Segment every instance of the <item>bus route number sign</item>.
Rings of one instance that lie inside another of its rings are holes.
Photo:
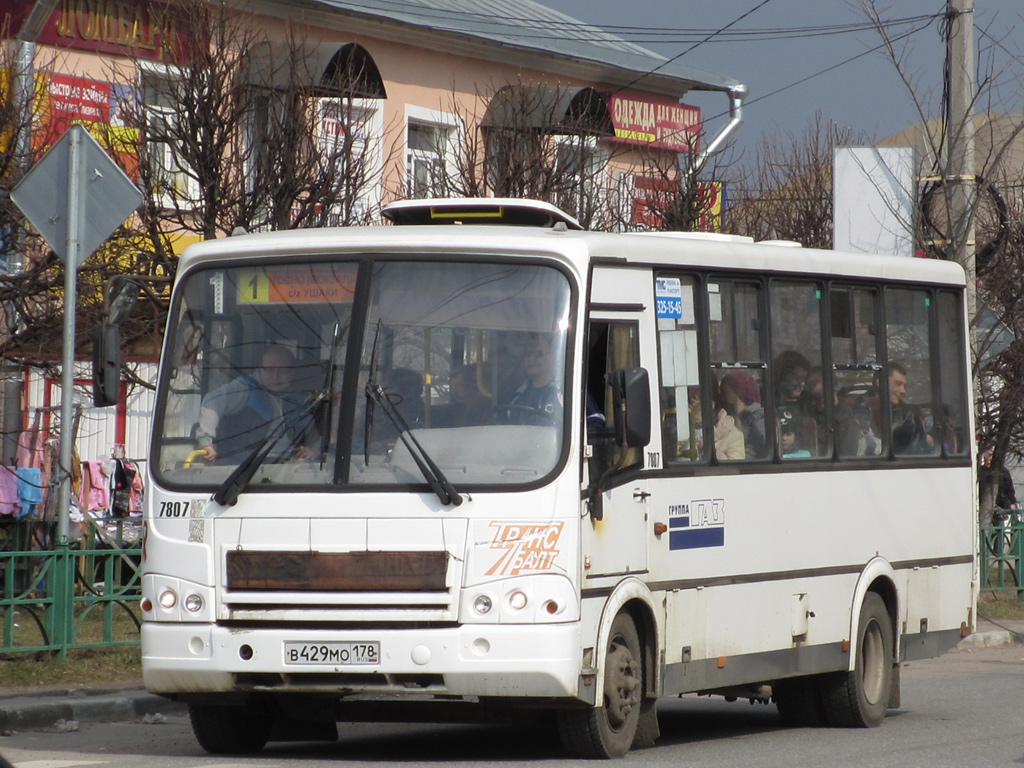
[[[375,665],[379,663],[380,657],[379,642],[323,642],[317,643],[295,642],[285,642],[284,647],[284,663],[290,665],[319,664],[334,665]]]
[[[661,318],[682,319],[682,294],[681,281],[677,278],[656,278],[656,317]]]

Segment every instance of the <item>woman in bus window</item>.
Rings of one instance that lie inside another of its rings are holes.
[[[745,371],[731,371],[723,376],[720,387],[722,400],[728,413],[734,417],[744,437],[746,459],[760,459],[766,456],[766,445],[764,413],[761,403],[761,394],[759,385],[752,375]]]

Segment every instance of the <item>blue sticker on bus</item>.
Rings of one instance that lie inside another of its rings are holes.
[[[682,318],[682,293],[681,282],[679,278],[656,278],[656,314],[658,318]]]
[[[724,499],[693,500],[689,504],[669,505],[669,550],[691,549],[724,546],[725,535]]]

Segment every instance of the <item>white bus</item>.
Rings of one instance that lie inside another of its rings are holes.
[[[974,629],[977,590],[975,484],[962,268],[948,262],[827,252],[724,236],[590,233],[550,205],[507,200],[407,201],[386,210],[393,226],[248,234],[191,246],[180,261],[159,379],[145,521],[142,646],[146,688],[189,704],[195,737],[207,752],[251,752],[273,739],[337,739],[337,722],[523,713],[555,719],[566,751],[574,756],[617,757],[656,738],[658,699],[693,692],[776,703],[782,722],[854,727],[876,726],[900,700],[900,663],[941,654]]]

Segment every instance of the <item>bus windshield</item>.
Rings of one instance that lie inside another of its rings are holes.
[[[256,467],[247,487],[260,490],[306,485],[407,487],[427,482],[417,454],[424,451],[454,486],[532,484],[554,471],[562,455],[571,284],[560,270],[539,264],[363,260],[202,267],[185,274],[177,291],[154,431],[153,459],[156,476],[172,487],[218,487],[241,466]]]

